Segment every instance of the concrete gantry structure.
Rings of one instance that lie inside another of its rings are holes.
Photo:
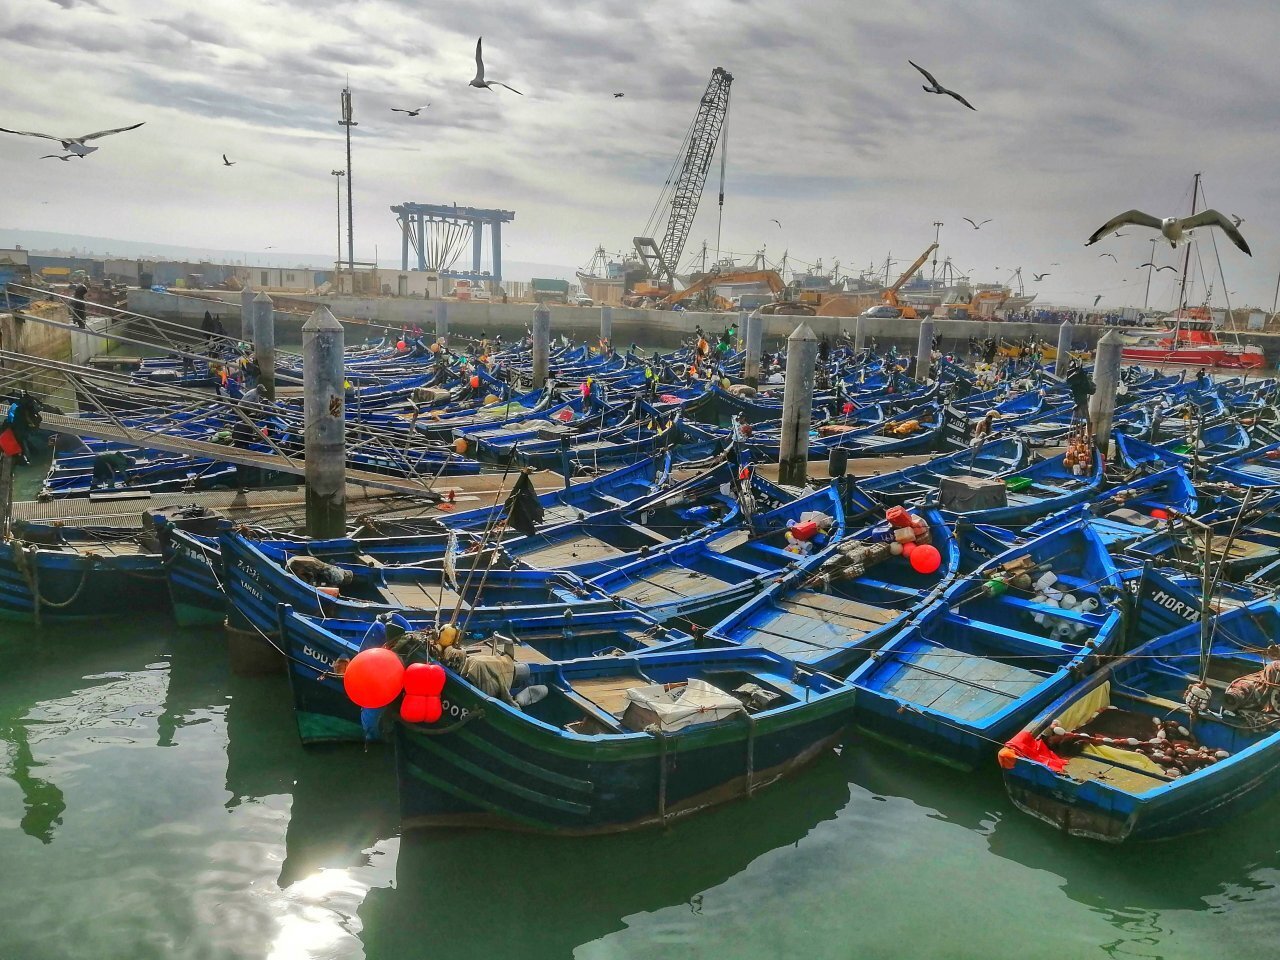
[[[416,269],[433,270],[444,276],[460,279],[501,282],[502,224],[513,221],[516,213],[504,210],[406,202],[389,208],[396,214],[402,233],[402,271],[410,270],[410,247],[416,254]],[[486,224],[490,229],[492,270],[487,274],[482,273],[483,231]],[[471,241],[471,270],[453,270],[453,265],[462,254],[465,240],[469,234]]]

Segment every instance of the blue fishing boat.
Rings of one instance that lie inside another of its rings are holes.
[[[564,835],[611,833],[662,825],[714,805],[751,795],[820,756],[837,743],[850,719],[853,689],[819,673],[797,671],[793,662],[766,651],[732,648],[583,659],[555,664],[531,664],[527,681],[496,696],[485,692],[448,666],[440,719],[434,723],[397,722],[395,738],[402,824],[406,826],[462,826],[536,831]],[[527,707],[506,702],[538,687]],[[296,616],[285,629],[317,630]]]
[[[918,512],[928,532],[927,542],[939,552],[939,568],[928,573],[916,571],[905,556],[891,552],[895,529],[885,520],[858,529],[839,542],[818,566],[794,571],[777,580],[707,631],[706,641],[764,648],[794,660],[799,666],[844,677],[936,598],[958,572],[959,558],[957,547],[939,511],[927,506]]]
[[[394,645],[408,656],[411,651],[426,652],[430,644],[439,644],[443,634],[469,656],[481,656],[487,652],[506,657],[515,664],[548,663],[594,656],[643,653],[692,647],[695,639],[686,632],[662,626],[642,613],[625,611],[599,611],[575,612],[569,607],[550,615],[511,617],[508,611],[482,611],[455,621],[405,617],[399,614],[376,621],[327,619],[311,621],[317,629],[289,629],[296,622],[292,606],[279,607],[281,651],[288,661],[288,673],[299,735],[304,743],[344,741],[355,742],[383,739],[391,717],[365,714],[347,697],[341,677],[346,665],[364,646],[388,644],[390,630]]]
[[[1214,828],[1273,798],[1280,779],[1280,723],[1275,705],[1280,663],[1267,654],[1280,632],[1280,608],[1270,600],[1222,612],[1206,637],[1198,622],[1152,640],[1072,687],[1047,707],[1001,752],[1006,790],[1018,808],[1071,834],[1112,842],[1165,839]]]
[[[851,674],[848,681],[857,688],[856,721],[865,731],[962,768],[972,768],[993,756],[1000,744],[1090,668],[1122,634],[1118,602],[1125,585],[1103,544],[1085,521],[1079,520],[1028,543],[1013,547],[947,589],[941,598]]]

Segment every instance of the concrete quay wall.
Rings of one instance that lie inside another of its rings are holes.
[[[435,329],[435,304],[445,302],[451,332],[466,337],[501,334],[505,339],[523,336],[532,323],[533,304],[384,297],[368,298],[345,296],[293,297],[288,302],[295,306],[305,303],[326,304],[340,319],[371,324],[370,335],[376,335],[378,324],[394,328],[415,324],[430,332]],[[714,335],[737,316],[732,314],[663,311],[613,307],[613,343],[621,350],[633,343],[646,347],[673,348],[693,335],[698,327]],[[239,330],[239,293],[220,293],[222,303],[143,290],[129,290],[129,309],[138,313],[198,324],[206,309],[220,316],[228,333]],[[978,320],[934,320],[934,327],[944,349],[963,351],[970,337],[1027,340],[1033,336],[1056,345],[1058,325]],[[764,350],[773,352],[783,348],[787,337],[802,320],[819,336],[854,335],[856,318],[771,316],[765,318]],[[599,333],[600,308],[550,305],[553,337],[565,334],[575,341],[594,343]],[[867,342],[874,338],[882,349],[894,345],[900,352],[915,353],[918,326],[913,320],[870,318],[861,321]],[[1280,366],[1280,336],[1251,333],[1241,335],[1242,342],[1263,347],[1269,367]],[[276,312],[277,338],[298,343],[305,314]],[[1108,327],[1076,326],[1074,345],[1093,347]]]

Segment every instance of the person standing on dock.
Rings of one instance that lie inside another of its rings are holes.
[[[76,285],[73,292],[72,315],[74,323],[82,329],[86,328],[86,304],[85,299],[87,295],[87,288],[85,284],[81,282]]]

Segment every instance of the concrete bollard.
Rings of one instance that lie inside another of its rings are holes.
[[[865,326],[863,318],[860,316],[855,318],[854,337],[854,349],[855,355],[861,352],[865,345]]]
[[[257,295],[253,302],[253,316],[252,333],[254,358],[259,368],[259,381],[261,393],[266,400],[275,400],[274,362],[275,356],[275,338],[273,300],[263,291]]]
[[[1112,329],[1101,338],[1097,345],[1093,374],[1095,390],[1090,403],[1090,417],[1097,446],[1104,456],[1108,455],[1117,388],[1119,379],[1124,342],[1117,330]]]
[[[1074,330],[1073,324],[1069,322],[1063,322],[1059,328],[1057,344],[1057,350],[1054,369],[1055,374],[1060,378],[1065,375],[1070,364],[1070,351]]]
[[[914,368],[914,376],[916,380],[927,384],[930,380],[929,371],[930,373],[933,335],[933,322],[931,318],[927,317],[920,321],[917,349]]]
[[[397,278],[397,296],[403,298],[407,297],[409,293],[408,286],[408,276],[404,274],[399,274]]]
[[[818,350],[818,340],[811,328],[803,321],[788,338],[786,370],[783,403],[779,468],[779,483],[803,487],[807,478],[808,451]]]
[[[532,350],[533,388],[538,389],[544,386],[549,375],[550,329],[551,317],[549,308],[544,304],[540,304],[534,309],[533,320],[533,343]]]
[[[250,285],[246,283],[241,289],[240,293],[241,301],[241,310],[240,339],[245,340],[252,338],[253,314],[253,305],[256,295]]]
[[[599,326],[600,332],[599,336],[602,341],[612,342],[612,335],[613,313],[612,306],[603,304],[600,308]]]
[[[744,381],[753,388],[758,387],[762,378],[761,363],[765,319],[758,309],[745,316],[744,327],[745,356],[744,363]]]
[[[447,345],[449,332],[448,311],[448,305],[443,301],[437,301],[435,305],[435,317],[436,335],[438,340]]]
[[[303,359],[305,438],[306,527],[309,537],[323,539],[344,536],[346,526],[345,491],[345,440],[344,331],[327,306],[319,306],[303,327]]]

